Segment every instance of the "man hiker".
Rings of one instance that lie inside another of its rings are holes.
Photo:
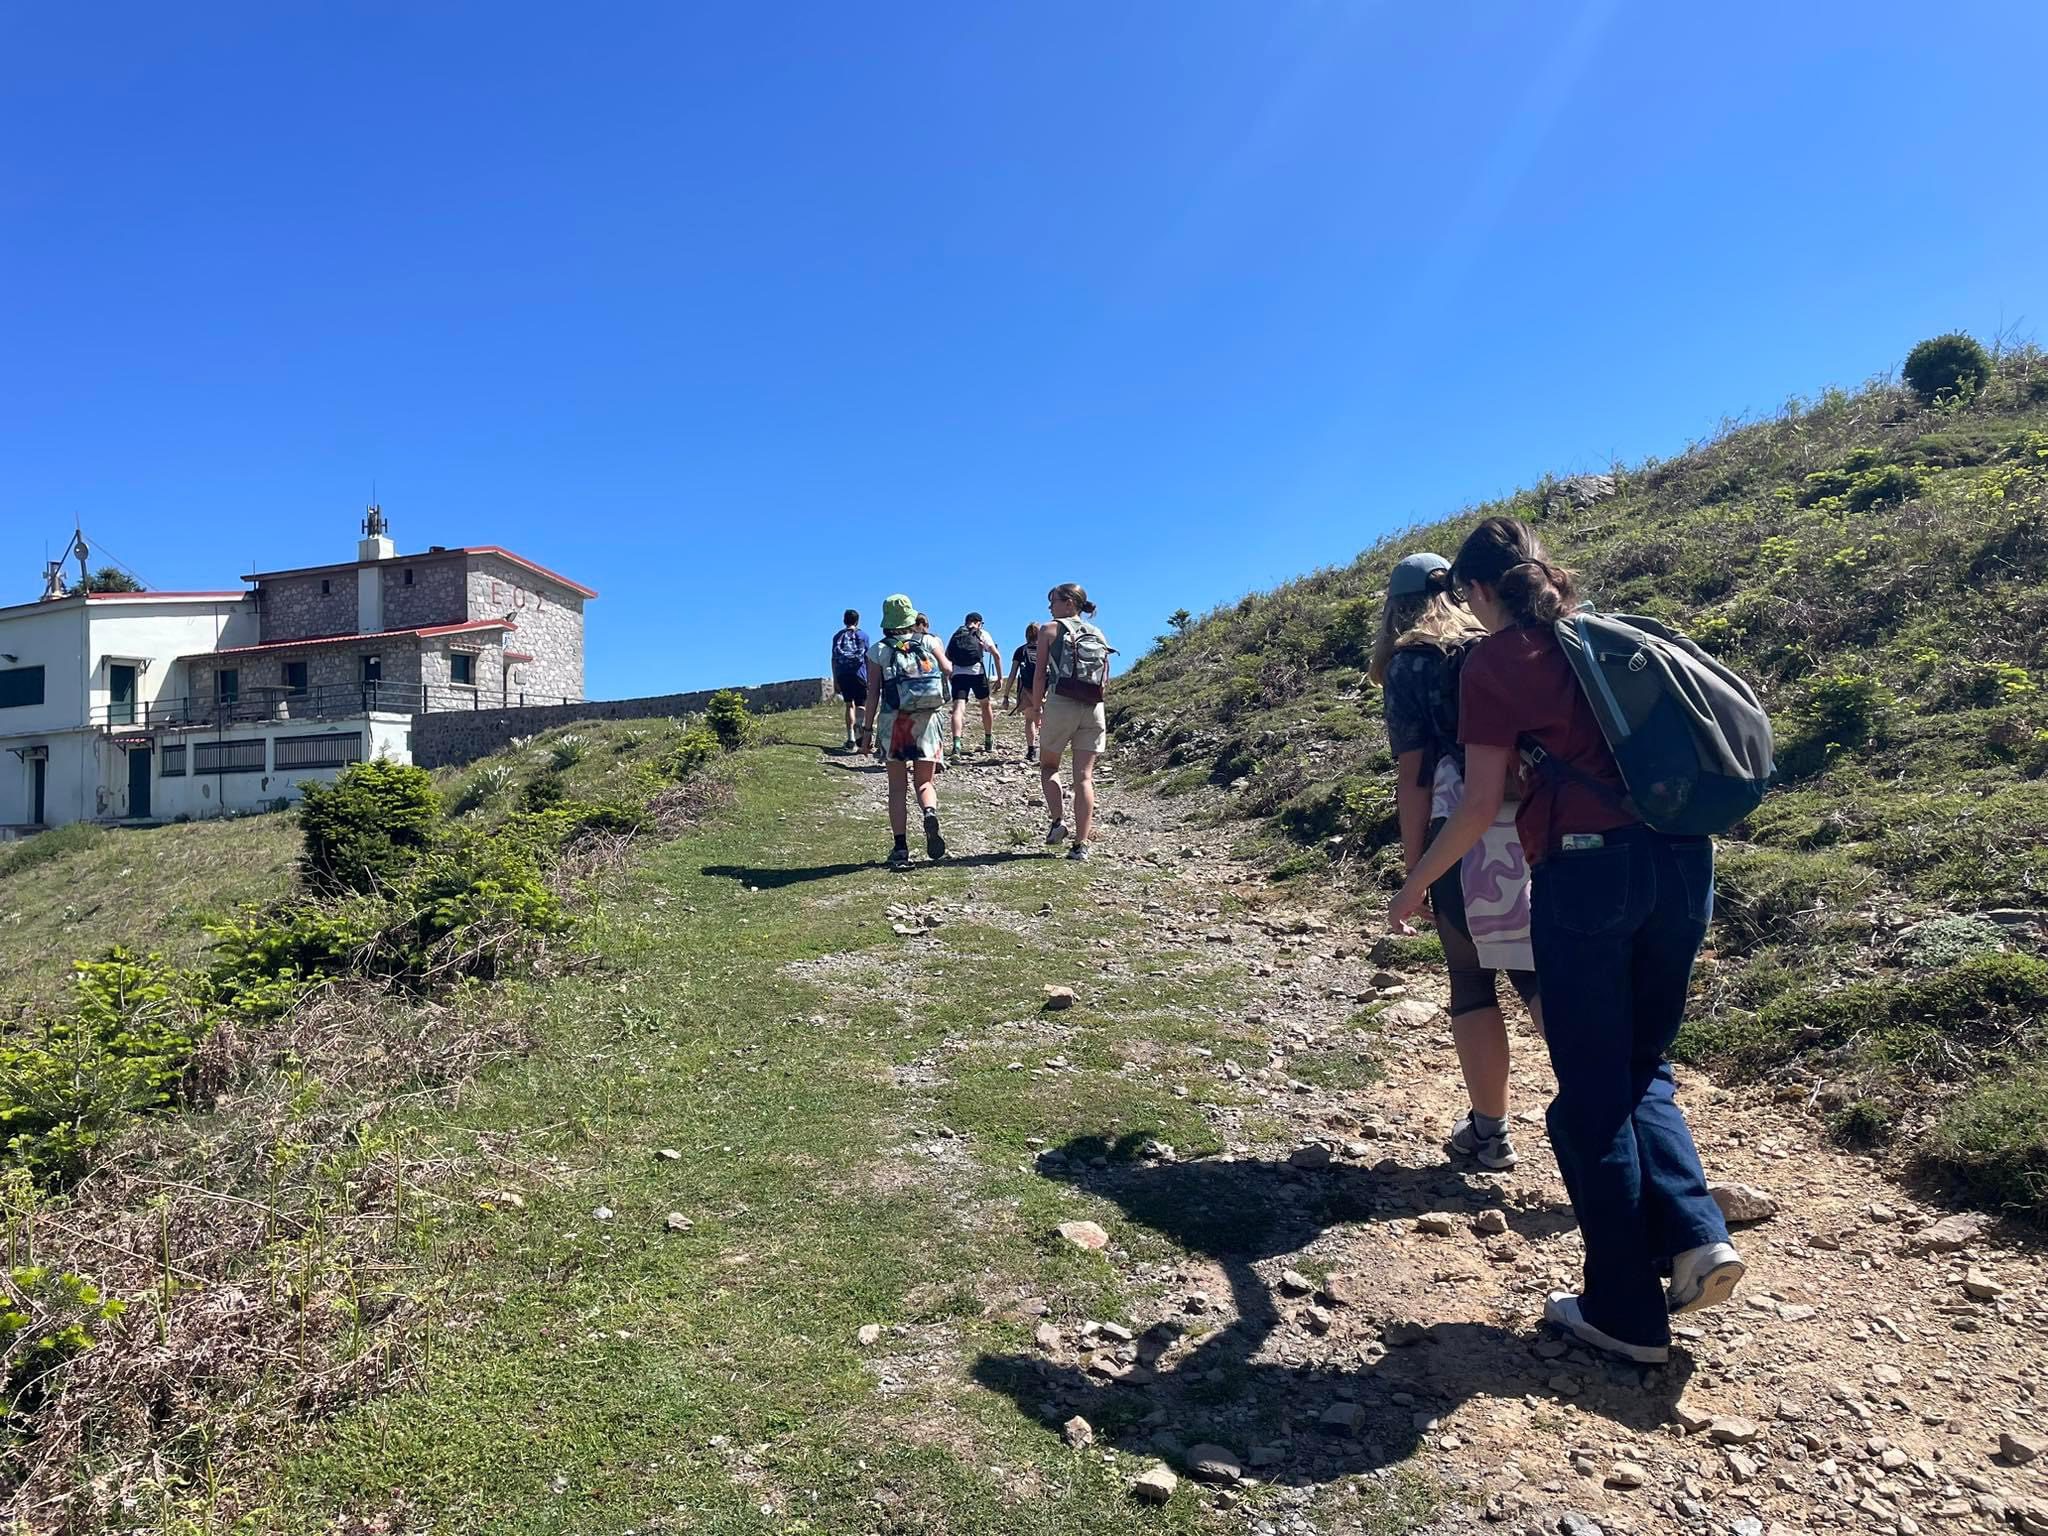
[[[1004,699],[1011,709],[1023,715],[1025,727],[1025,764],[1035,763],[1038,755],[1039,724],[1031,703],[1035,685],[1036,656],[1040,625],[1032,622],[1026,626],[1023,643],[1013,652],[1010,663],[1010,684]]]
[[[907,842],[907,798],[912,781],[922,816],[928,856],[937,861],[947,852],[938,819],[936,773],[941,752],[950,664],[936,639],[916,629],[917,612],[907,595],[888,596],[883,607],[883,637],[868,652],[870,687],[862,730],[862,747],[881,741],[887,764],[890,823],[894,841],[888,863],[895,869],[907,869],[912,861]]]
[[[971,696],[979,699],[984,727],[984,752],[993,752],[993,723],[992,688],[986,665],[988,658],[993,658],[995,670],[993,682],[999,686],[1003,680],[1002,655],[983,627],[982,615],[971,612],[947,642],[946,654],[951,667],[953,752],[957,755],[960,750],[960,738],[965,721],[966,701]]]
[[[871,639],[859,627],[860,613],[850,608],[844,612],[842,629],[833,636],[830,654],[831,673],[835,693],[844,702],[845,748],[850,751],[856,748],[856,723],[859,711],[867,702],[867,659]]]

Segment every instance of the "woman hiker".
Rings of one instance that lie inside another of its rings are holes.
[[[878,743],[887,760],[889,815],[894,844],[888,860],[892,868],[907,869],[912,861],[907,842],[907,797],[912,780],[922,815],[927,853],[934,861],[943,858],[947,849],[939,827],[936,776],[946,718],[947,680],[952,670],[937,640],[915,628],[918,617],[909,597],[898,594],[884,599],[883,634],[868,655],[870,687],[862,733],[862,749]]]
[[[1519,1160],[1508,1131],[1509,1035],[1499,1002],[1498,975],[1503,970],[1541,1029],[1540,1007],[1529,941],[1529,885],[1527,868],[1508,804],[1469,852],[1431,885],[1428,894],[1449,975],[1451,1033],[1468,1093],[1469,1109],[1450,1133],[1450,1149],[1495,1170],[1512,1169]],[[1369,669],[1371,680],[1381,686],[1389,746],[1396,759],[1396,806],[1405,866],[1413,869],[1464,797],[1464,750],[1457,741],[1457,679],[1463,660],[1487,630],[1441,587],[1449,563],[1432,552],[1403,558],[1393,569]]]
[[[1103,701],[1113,649],[1101,630],[1080,615],[1094,615],[1096,608],[1080,585],[1066,582],[1049,591],[1048,604],[1052,620],[1040,629],[1031,700],[1032,711],[1040,721],[1040,765],[1044,802],[1052,820],[1045,843],[1054,847],[1069,838],[1058,772],[1063,755],[1073,756],[1073,841],[1067,857],[1076,861],[1089,859],[1095,802],[1093,775],[1096,760],[1106,745],[1106,722]]]
[[[1010,665],[1010,687],[1006,694],[1006,704],[1013,710],[1023,713],[1025,729],[1025,764],[1036,763],[1038,755],[1039,723],[1031,704],[1035,681],[1037,649],[1041,625],[1035,622],[1026,625],[1023,642],[1012,654]]]
[[[1401,933],[1438,879],[1483,835],[1503,800],[1517,748],[1532,744],[1556,764],[1536,772],[1517,815],[1522,841],[1534,865],[1532,938],[1548,1048],[1559,1090],[1548,1110],[1549,1133],[1585,1243],[1582,1289],[1549,1297],[1545,1320],[1588,1345],[1642,1364],[1669,1359],[1670,1315],[1720,1304],[1731,1296],[1745,1269],[1707,1184],[1665,1057],[1683,1016],[1691,970],[1712,914],[1713,854],[1710,839],[1661,835],[1643,824],[1626,802],[1623,781],[1552,625],[1579,606],[1572,574],[1554,565],[1530,528],[1510,518],[1484,521],[1463,543],[1449,571],[1429,578],[1463,600],[1489,631],[1460,669],[1459,735],[1466,757],[1465,796],[1389,906],[1389,921]]]

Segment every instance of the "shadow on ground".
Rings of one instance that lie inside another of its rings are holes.
[[[1128,1451],[1172,1456],[1174,1446],[1212,1440],[1245,1455],[1254,1444],[1277,1448],[1261,1475],[1292,1483],[1316,1482],[1373,1470],[1405,1459],[1419,1447],[1426,1423],[1476,1396],[1520,1400],[1563,1371],[1574,1376],[1579,1408],[1641,1431],[1667,1422],[1692,1368],[1681,1353],[1662,1369],[1540,1359],[1533,1350],[1543,1337],[1481,1322],[1445,1322],[1390,1332],[1388,1349],[1328,1353],[1313,1365],[1254,1358],[1289,1318],[1253,1264],[1299,1251],[1334,1224],[1410,1217],[1456,1204],[1461,1193],[1495,1205],[1494,1190],[1452,1170],[1409,1168],[1389,1161],[1372,1168],[1339,1165],[1307,1174],[1282,1162],[1260,1160],[1147,1163],[1133,1161],[1143,1135],[1078,1138],[1040,1158],[1042,1173],[1116,1203],[1128,1217],[1218,1265],[1227,1277],[1237,1317],[1166,1362],[1183,1338],[1181,1324],[1161,1323],[1139,1337],[1137,1366],[1122,1380],[1107,1380],[1078,1364],[1039,1355],[984,1355],[974,1365],[973,1377],[1054,1429],[1076,1412],[1089,1420],[1099,1437]],[[1550,1236],[1574,1225],[1567,1208],[1504,1210],[1511,1228],[1529,1239]],[[1374,1307],[1372,1273],[1364,1272],[1364,1293],[1346,1313],[1385,1322]],[[1359,1406],[1355,1426],[1321,1425],[1323,1411],[1342,1402]]]
[[[704,876],[728,878],[756,889],[767,890],[869,872],[887,867],[886,857],[879,857],[870,861],[837,863],[813,866],[765,867],[720,864],[700,867]],[[1025,859],[1040,859],[1048,857],[1043,850],[1033,849],[1027,851],[1005,850],[947,857],[937,862],[919,857],[909,874],[925,869],[976,868],[995,866]]]

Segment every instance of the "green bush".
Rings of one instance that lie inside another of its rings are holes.
[[[724,750],[732,751],[756,744],[761,729],[758,720],[749,712],[743,695],[736,690],[723,690],[712,697],[705,710],[705,721]]]
[[[1966,333],[1954,332],[1923,340],[1910,351],[1903,366],[1905,384],[1925,403],[1934,403],[1946,398],[1973,398],[1991,378],[1991,360],[1983,347]]]
[[[525,786],[520,799],[520,810],[529,813],[544,812],[562,804],[568,797],[568,786],[559,771],[551,769],[538,775]]]
[[[663,752],[656,760],[656,770],[667,779],[681,781],[700,771],[724,750],[719,738],[708,725],[692,725],[683,732],[676,745]]]
[[[2032,1065],[2017,1073],[1984,1078],[1944,1108],[1922,1145],[1923,1159],[1929,1167],[1956,1177],[1990,1203],[2038,1213],[2048,1208],[2048,1071]]]
[[[396,883],[419,856],[434,845],[443,817],[439,797],[425,769],[378,759],[346,767],[332,784],[305,783],[299,817],[305,848],[300,867],[309,885],[319,891],[369,891]]]
[[[567,733],[553,742],[549,754],[551,766],[557,771],[565,770],[582,761],[588,753],[589,744],[586,739],[575,733]]]
[[[208,925],[211,959],[206,975],[213,1001],[223,1008],[251,1017],[274,1017],[286,1012],[312,982],[356,970],[388,921],[388,908],[377,898],[357,897],[331,904],[295,903]]]
[[[1818,773],[1839,753],[1852,752],[1881,739],[1890,721],[1896,700],[1890,689],[1877,677],[1859,673],[1833,672],[1811,680],[1793,713],[1794,733],[1778,756],[1782,778],[1794,780]]]
[[[43,1379],[68,1361],[96,1346],[98,1329],[122,1316],[126,1303],[104,1295],[83,1275],[32,1264],[12,1267],[0,1277],[0,1360],[5,1362],[0,1382],[5,1411],[18,1416],[32,1415],[44,1398]]]

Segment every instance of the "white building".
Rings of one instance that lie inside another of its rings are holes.
[[[346,763],[380,755],[408,762],[410,713],[378,710],[360,698],[315,712],[281,689],[276,697],[193,701],[184,657],[255,642],[259,631],[253,595],[241,592],[169,593],[85,593],[0,609],[0,835],[83,820],[167,820],[261,809],[294,796],[298,780],[331,778]]]

